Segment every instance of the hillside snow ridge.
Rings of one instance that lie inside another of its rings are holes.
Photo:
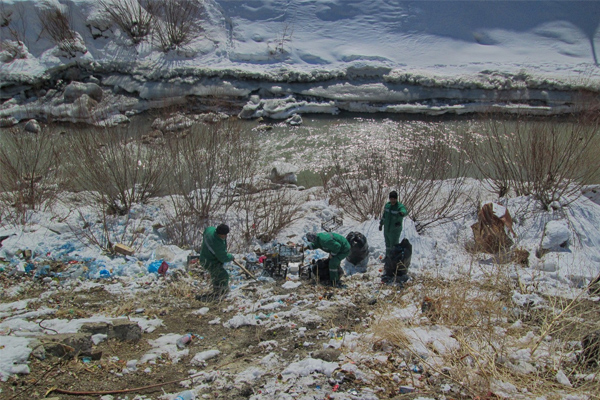
[[[492,110],[546,115],[571,112],[578,109],[581,89],[597,93],[599,89],[596,43],[599,37],[600,3],[591,1],[494,2],[490,1],[373,1],[361,0],[285,1],[281,0],[261,1],[205,0],[203,18],[196,23],[204,29],[191,42],[167,53],[160,51],[155,40],[145,40],[135,46],[92,0],[42,2],[6,0],[1,11],[8,23],[0,29],[4,45],[0,54],[0,98],[5,101],[0,110],[0,118],[20,120],[51,114],[54,119],[72,121],[123,121],[124,117],[163,104],[180,104],[187,95],[199,99],[217,96],[233,99],[240,108],[255,94],[263,100],[287,98],[287,106],[272,113],[259,104],[244,113],[247,118],[263,116],[286,118],[293,113],[313,112],[336,113],[340,111],[442,114],[453,113],[459,114]],[[64,52],[43,32],[39,16],[49,3],[69,13],[78,41],[74,55]],[[105,92],[105,102],[73,108],[63,105],[62,90],[71,81],[98,83]]]

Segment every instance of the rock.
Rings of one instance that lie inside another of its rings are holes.
[[[108,323],[104,322],[98,322],[96,323],[86,323],[81,326],[79,330],[80,333],[84,333],[92,335],[101,334],[108,335],[109,333],[110,327]]]
[[[181,113],[177,113],[169,118],[165,119],[160,118],[156,118],[153,122],[151,126],[154,130],[158,130],[162,132],[180,132],[194,125],[194,120]]]
[[[89,96],[85,94],[79,98],[74,101],[72,109],[68,112],[72,118],[82,120],[86,120],[91,118],[92,110],[99,104]]]
[[[583,350],[580,356],[583,361],[588,365],[593,365],[600,366],[600,330],[596,331],[588,334],[583,338],[582,342],[582,346]]]
[[[0,118],[0,128],[4,128],[13,126],[17,124],[18,124],[19,121],[15,118],[11,116],[12,117],[6,117]]]
[[[293,114],[292,116],[285,121],[288,125],[295,126],[301,125],[303,122],[302,117],[298,114]]]
[[[26,123],[24,128],[26,132],[27,131],[33,133],[40,133],[41,131],[41,127],[38,121],[31,119]]]
[[[572,387],[572,384],[566,375],[562,370],[559,370],[556,375],[556,378],[557,382],[565,386]]]
[[[113,322],[112,328],[109,333],[109,338],[115,338],[122,341],[137,341],[141,338],[142,334],[142,330],[140,326],[135,322],[127,319],[118,319]]]
[[[320,359],[329,362],[336,362],[341,354],[341,350],[332,348],[326,348],[328,349],[319,350],[312,354],[312,357],[316,359]]]
[[[544,231],[544,235],[542,240],[541,247],[544,250],[555,250],[561,247],[563,248],[567,246],[571,238],[571,234],[568,226],[566,221],[551,221],[546,224]]]
[[[68,103],[72,103],[76,100],[80,98],[84,95],[86,95],[98,103],[102,100],[103,94],[101,87],[97,84],[92,82],[88,83],[75,82],[71,82],[65,89],[64,94],[64,101]]]
[[[46,353],[58,357],[72,357],[78,354],[91,354],[92,346],[91,334],[81,333],[70,333],[68,334],[59,334],[48,336],[43,341],[43,346]]]
[[[274,183],[279,183],[277,184],[285,183],[296,184],[297,180],[296,172],[299,171],[297,167],[291,164],[283,162],[273,162],[269,178]]]

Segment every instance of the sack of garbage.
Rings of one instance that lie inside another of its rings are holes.
[[[315,260],[311,265],[312,278],[321,283],[326,284],[330,284],[331,282],[329,272],[329,259],[326,258],[322,259]],[[343,268],[338,268],[338,272],[340,279],[344,274]]]
[[[366,237],[362,233],[358,232],[350,232],[346,237],[351,246],[350,253],[345,260],[354,265],[358,265],[363,261],[369,256],[369,249]]]
[[[384,271],[384,276],[391,277],[399,277],[407,274],[411,262],[412,250],[412,244],[406,238],[392,248],[391,256],[385,260]]]

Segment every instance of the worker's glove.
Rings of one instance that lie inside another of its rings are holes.
[[[401,226],[401,222],[396,222],[395,225],[397,227]]]
[[[382,231],[383,225],[384,224],[380,224],[378,229],[380,230],[378,231]]]

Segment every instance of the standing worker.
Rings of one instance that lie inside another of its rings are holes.
[[[402,225],[403,219],[407,214],[407,209],[402,203],[398,202],[398,193],[395,191],[391,191],[389,195],[389,202],[386,203],[383,210],[383,214],[380,220],[379,227],[380,232],[383,228],[386,252],[386,259],[391,259],[391,252],[394,246],[399,243],[399,239],[402,231]]]
[[[215,228],[211,226],[206,228],[203,235],[203,240],[199,260],[200,264],[210,273],[213,288],[213,292],[205,295],[197,295],[196,299],[202,301],[218,300],[225,296],[229,291],[229,275],[224,267],[224,263],[234,261],[233,255],[227,252],[227,244],[226,239],[229,232],[229,227],[225,224],[221,224]]]
[[[322,232],[317,234],[313,233],[306,233],[306,239],[310,248],[320,249],[329,253],[329,276],[333,285],[340,285],[340,269],[341,261],[349,255],[351,246],[347,239],[340,234],[328,232]]]

